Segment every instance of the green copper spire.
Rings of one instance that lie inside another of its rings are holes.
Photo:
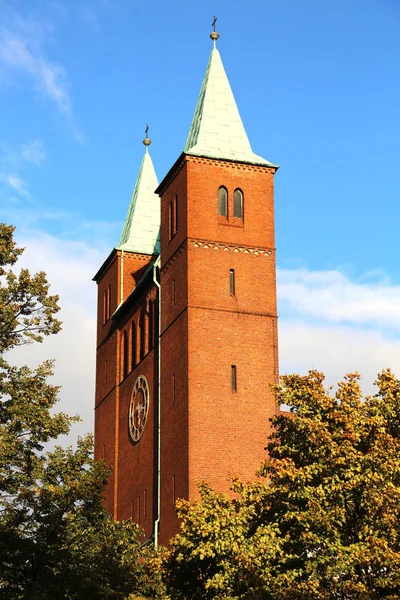
[[[160,254],[160,197],[153,192],[158,187],[158,182],[154,167],[149,153],[148,148],[150,141],[147,135],[148,127],[146,127],[146,137],[143,142],[146,147],[146,151],[142,161],[140,169],[128,211],[118,247],[117,249],[146,254]]]
[[[186,154],[231,160],[261,165],[276,166],[253,152],[236,104],[219,52],[216,47],[216,42],[219,36],[215,31],[209,36],[213,39],[214,47],[211,53],[192,122],[184,150]]]

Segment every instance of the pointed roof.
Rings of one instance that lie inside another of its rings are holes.
[[[158,187],[158,182],[154,167],[146,145],[146,151],[144,155],[122,232],[119,244],[117,249],[146,254],[160,254],[160,197],[153,192]]]
[[[186,154],[238,161],[261,165],[276,166],[253,152],[241,118],[218,50],[214,47],[210,56],[191,126],[184,150]]]

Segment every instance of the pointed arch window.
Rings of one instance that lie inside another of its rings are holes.
[[[244,202],[243,193],[240,189],[236,189],[234,192],[234,217],[243,219],[243,206]]]
[[[221,186],[218,190],[218,215],[227,217],[228,209],[228,196],[227,191],[225,187]]]
[[[136,325],[134,321],[132,321],[131,326],[131,369],[133,370],[135,367],[137,363],[137,338]]]

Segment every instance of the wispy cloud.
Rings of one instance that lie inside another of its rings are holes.
[[[25,143],[21,146],[20,154],[21,158],[27,161],[36,165],[40,165],[45,161],[46,157],[46,152],[43,144],[41,140],[34,140],[29,142]]]
[[[63,65],[53,59],[49,53],[50,43],[57,45],[56,30],[56,22],[68,15],[68,10],[63,10],[63,5],[56,3],[48,3],[47,8],[55,10],[41,11],[41,18],[26,17],[14,7],[9,5],[0,10],[1,14],[0,33],[0,82],[8,86],[21,81],[28,84],[30,89],[34,90],[37,96],[46,99],[54,105],[59,113],[67,122],[76,140],[80,143],[85,139],[80,129],[73,111],[70,90],[70,82],[66,71]]]
[[[32,199],[28,184],[21,175],[24,163],[29,163],[39,167],[46,159],[46,151],[44,145],[40,139],[24,142],[20,147],[16,149],[5,143],[0,143],[0,203],[4,196],[7,206],[14,205],[18,205],[20,199]],[[15,193],[10,199],[10,192]]]
[[[5,175],[6,180],[9,185],[19,194],[22,196],[28,197],[30,195],[29,191],[28,186],[25,181],[24,181],[20,178],[18,176],[9,174],[10,175]]]
[[[1,192],[1,187],[5,185],[9,189],[11,188],[20,197],[29,198],[30,196],[29,188],[26,182],[17,175],[9,172],[0,172],[0,190]]]
[[[62,65],[52,62],[37,48],[30,47],[29,39],[24,39],[22,35],[3,27],[0,31],[0,63],[4,68],[13,70],[29,76],[33,83],[36,90],[54,102],[61,113],[70,117],[72,113],[70,96],[69,96],[67,79],[65,71]]]

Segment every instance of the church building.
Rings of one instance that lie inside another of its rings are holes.
[[[198,498],[198,482],[206,482],[217,491],[228,491],[231,474],[251,481],[264,458],[271,418],[277,410],[270,386],[278,377],[276,281],[274,229],[274,175],[278,167],[253,152],[216,45],[219,35],[214,31],[211,35],[213,45],[184,150],[159,184],[149,152],[150,141],[146,133],[144,155],[120,240],[94,277],[98,287],[97,354],[95,413],[95,456],[112,467],[105,503],[116,520],[133,518],[156,543],[166,544],[179,528],[175,507],[176,498]]]

